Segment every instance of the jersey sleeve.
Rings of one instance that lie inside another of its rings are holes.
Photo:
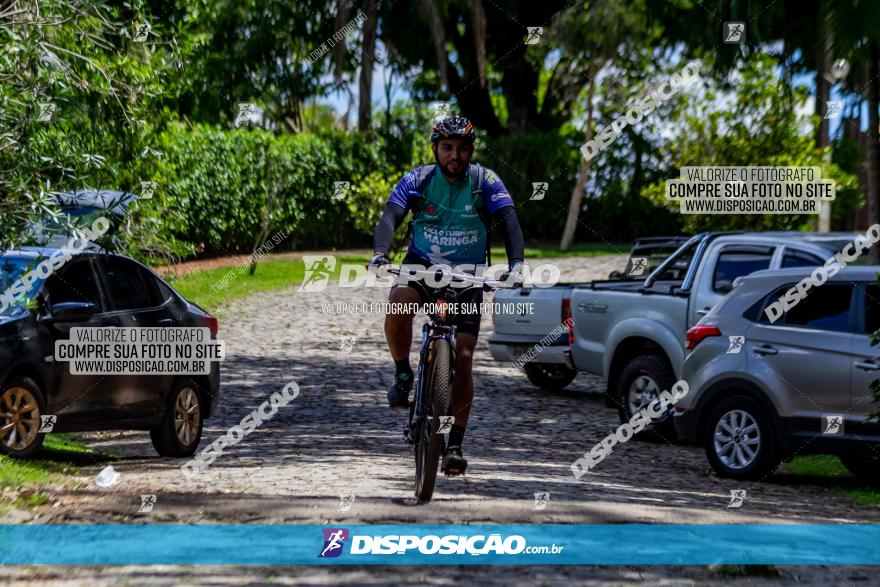
[[[418,196],[410,192],[415,192],[417,185],[419,173],[419,169],[417,168],[407,173],[398,183],[389,195],[386,205],[395,204],[403,208],[408,211],[412,206],[412,199]]]
[[[506,187],[496,173],[490,169],[485,168],[482,189],[487,208],[490,214],[494,214],[498,210],[506,206],[514,206],[514,203]]]

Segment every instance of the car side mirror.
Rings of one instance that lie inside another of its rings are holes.
[[[621,272],[616,270],[609,273],[609,279],[614,280],[624,279],[624,274]]]
[[[717,292],[725,294],[729,293],[733,289],[733,285],[730,281],[725,281],[717,284],[715,288]]]
[[[51,313],[44,317],[44,321],[63,322],[71,322],[80,321],[86,319],[97,312],[98,308],[95,304],[87,302],[62,302],[51,306]]]

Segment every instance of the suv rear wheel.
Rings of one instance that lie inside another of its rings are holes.
[[[577,371],[570,369],[564,365],[560,364],[538,363],[526,363],[523,367],[529,381],[538,387],[546,391],[559,391],[563,389],[571,383],[577,375]]]
[[[707,419],[704,431],[704,447],[710,464],[719,476],[737,479],[760,480],[774,471],[780,461],[772,418],[760,403],[748,396],[740,395],[725,399],[714,408]]]

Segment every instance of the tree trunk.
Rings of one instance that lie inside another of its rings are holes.
[[[363,25],[363,39],[360,80],[359,87],[359,104],[358,127],[359,131],[364,132],[370,128],[371,118],[371,102],[373,67],[375,54],[377,19],[376,0],[364,0],[363,7],[366,19]]]
[[[471,15],[476,63],[479,77],[479,83],[481,88],[486,88],[486,16],[482,2],[482,0],[473,0],[472,5]]]
[[[334,70],[333,75],[335,83],[341,83],[343,76],[343,69],[345,65],[345,59],[348,47],[347,42],[344,40],[335,45],[333,55]],[[350,0],[337,0],[336,5],[336,16],[334,29],[338,31],[342,29],[349,22],[354,5]]]
[[[532,124],[537,121],[538,116],[537,107],[537,99],[535,89],[539,84],[540,73],[527,60],[524,47],[516,50],[507,58],[501,83],[507,106],[508,116],[508,127],[511,132],[527,132]]]
[[[830,96],[831,84],[826,77],[829,73],[830,32],[825,19],[825,13],[820,8],[817,18],[817,30],[815,64],[816,75],[815,114],[820,117],[819,124],[816,130],[815,143],[817,149],[823,149],[829,147],[829,119],[825,118],[828,108],[827,103]],[[819,232],[830,232],[831,201],[820,201],[820,213],[817,219],[817,227]],[[825,158],[831,158],[829,153]]]
[[[460,113],[469,118],[475,126],[486,131],[489,137],[496,137],[502,134],[503,130],[495,112],[490,93],[487,85],[481,85],[475,82],[484,74],[480,69],[478,52],[475,48],[479,42],[478,33],[472,25],[465,29],[465,35],[452,35],[451,40],[455,50],[458,61],[454,66],[447,58],[446,74],[448,78],[450,92],[456,96]],[[461,67],[463,76],[459,76],[455,66]]]
[[[431,39],[434,49],[441,83],[447,90],[450,89],[449,81],[447,73],[447,58],[445,46],[446,42],[442,19],[441,19],[437,5],[431,0],[421,0],[420,4],[430,29],[431,35]]]
[[[265,199],[265,206],[261,213],[261,227],[256,239],[251,249],[251,261],[249,267],[248,273],[251,277],[255,274],[259,259],[256,252],[264,245],[274,224],[273,218],[276,206],[278,186],[282,184],[282,178],[274,176],[275,171],[279,169],[272,154],[267,152],[264,169],[264,172],[269,179]]]
[[[582,165],[574,188],[571,195],[564,229],[560,245],[560,251],[566,251],[570,248],[576,231],[581,204],[591,165],[591,160],[585,160]],[[594,57],[590,64],[588,72],[589,78],[587,108],[586,142],[593,140],[593,108],[592,104],[595,88],[595,74],[598,68]]]
[[[877,111],[880,106],[880,85],[876,81],[880,75],[880,55],[876,41],[870,39],[868,54],[868,79],[875,82],[868,84],[868,128],[864,161],[866,168],[866,189],[868,196],[868,224],[872,225],[880,223],[880,147],[878,147],[878,132],[880,132],[880,116]],[[880,264],[880,246],[875,246],[870,249],[870,259],[872,264]]]

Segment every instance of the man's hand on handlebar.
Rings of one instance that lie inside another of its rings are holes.
[[[390,261],[385,254],[381,253],[375,253],[367,265],[367,269],[372,272],[378,272],[381,267],[385,266],[390,265]]]
[[[523,270],[524,266],[524,262],[517,262],[509,268],[509,270],[505,272],[500,276],[499,280],[505,284],[505,287],[518,288],[523,287],[524,281],[524,275]]]

